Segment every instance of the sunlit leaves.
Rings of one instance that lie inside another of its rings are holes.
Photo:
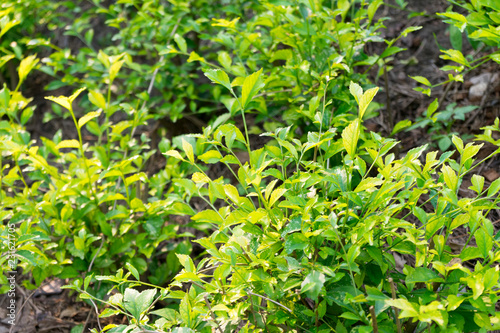
[[[348,126],[343,130],[342,135],[342,143],[344,147],[348,154],[352,157],[354,157],[356,153],[357,145],[360,133],[359,123],[359,119],[356,119]]]
[[[244,109],[255,95],[264,87],[264,83],[262,77],[261,78],[262,69],[245,78],[242,89],[241,103]]]

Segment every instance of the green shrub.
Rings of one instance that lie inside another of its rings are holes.
[[[264,148],[252,149],[246,135],[229,123],[207,128],[198,137],[196,147],[184,140],[182,144],[183,154],[174,149],[165,153],[199,170],[182,184],[205,201],[208,208],[193,216],[192,221],[214,225],[215,233],[195,241],[206,249],[206,257],[195,263],[189,256],[177,254],[183,268],[169,287],[138,291],[132,288],[141,284],[136,270],[131,267],[125,276],[121,269],[115,276],[95,276],[97,280],[114,282],[119,289],[106,302],[109,307],[102,315],[125,314],[130,317],[130,326],[109,326],[110,332],[124,332],[131,329],[168,330],[175,332],[232,332],[239,328],[244,332],[373,332],[413,332],[416,328],[433,332],[485,332],[500,327],[495,306],[499,299],[498,238],[488,217],[490,210],[498,208],[500,179],[485,188],[483,176],[472,175],[473,198],[462,198],[457,195],[464,177],[484,161],[474,160],[482,145],[466,144],[455,135],[452,140],[460,156],[459,162],[451,159],[452,151],[438,156],[436,151],[425,153],[427,146],[412,149],[403,159],[397,159],[390,151],[398,143],[364,131],[362,118],[377,89],[363,91],[356,83],[350,83],[351,91],[358,104],[358,117],[339,134],[332,128],[323,132],[309,132],[305,143],[295,139],[290,127],[263,134],[273,139]],[[205,73],[212,81],[225,87],[237,97],[243,116],[252,98],[258,94],[265,79],[259,71],[245,78],[241,95],[231,87],[229,77],[224,72],[211,70]],[[209,178],[200,163],[236,165],[237,187],[220,178]],[[458,228],[467,231],[468,240],[460,252],[453,252],[447,242]],[[90,276],[82,287],[82,280],[68,287],[80,291],[82,297],[96,299],[84,290],[92,280]],[[395,256],[412,256],[415,265],[396,266]],[[234,155],[240,149],[248,150],[250,159],[243,164]],[[150,311],[159,300],[168,305]],[[499,131],[498,122],[486,131]],[[200,145],[208,148],[199,151]]]

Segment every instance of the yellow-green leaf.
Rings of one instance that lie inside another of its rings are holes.
[[[109,74],[110,84],[113,82],[122,66],[125,61],[124,59],[115,62],[112,64],[109,70]]]
[[[368,177],[361,181],[357,187],[356,188],[354,192],[360,192],[369,190],[373,188],[382,184],[384,182],[380,179],[372,177]]]
[[[214,23],[212,23],[212,26],[217,26],[229,28],[235,28],[237,21],[238,23],[239,18],[234,19],[230,21],[229,21],[225,19],[215,19],[215,18],[213,19]]]
[[[182,143],[183,149],[190,162],[194,163],[194,157],[193,148],[191,145],[191,144],[184,140],[182,140]]]
[[[101,114],[101,111],[94,111],[88,113],[79,119],[78,123],[78,127],[81,128],[89,121],[97,117]]]
[[[230,198],[230,200],[237,204],[239,204],[240,200],[240,197],[238,191],[235,186],[234,186],[230,184],[226,184],[225,186],[224,184],[224,191],[226,195]]]
[[[36,55],[32,55],[23,59],[20,64],[18,70],[19,79],[19,83],[22,83],[25,79],[29,73],[36,65],[39,61],[40,60],[36,58]]]
[[[5,23],[0,31],[0,37],[1,37],[9,30],[13,27],[21,23],[20,22],[19,20],[10,20]]]
[[[165,151],[164,155],[170,156],[180,160],[183,161],[185,161],[185,159],[181,156],[179,152],[175,150],[170,150],[166,152]]]
[[[48,96],[44,99],[50,100],[60,105],[69,110],[72,110],[72,108],[71,104],[66,96],[61,96],[57,97],[53,96]]]
[[[359,118],[362,119],[366,110],[371,102],[378,91],[379,89],[378,87],[374,87],[364,92],[359,101]]]
[[[56,148],[58,149],[65,148],[79,148],[80,146],[80,145],[79,141],[75,140],[64,140],[57,144]]]
[[[363,92],[362,88],[358,84],[351,81],[350,84],[349,89],[351,93],[355,98],[356,102],[359,104],[360,99],[363,94]]]
[[[192,181],[198,184],[205,184],[210,182],[211,180],[208,176],[200,172],[195,172],[192,176]]]
[[[271,208],[277,200],[283,196],[283,195],[287,190],[284,188],[278,188],[272,192],[270,196],[269,203],[269,208]]]
[[[455,172],[450,166],[446,165],[445,164],[442,168],[443,177],[446,184],[451,190],[456,191],[457,186],[458,178]]]
[[[358,139],[359,139],[360,132],[359,125],[359,119],[354,120],[349,126],[344,129],[342,133],[342,139],[343,145],[349,155],[349,156],[354,157],[356,152]]]
[[[82,87],[84,88],[81,88],[76,91],[70,96],[69,95],[68,99],[71,104],[81,93],[82,92],[87,89],[85,88],[87,87]]]
[[[204,58],[198,55],[196,52],[192,51],[190,54],[190,56],[187,61],[187,62],[191,62],[198,61],[205,63],[206,62]]]
[[[219,151],[215,150],[210,150],[199,156],[197,157],[201,160],[206,163],[210,163],[211,164],[219,162],[222,158],[222,156]]]
[[[90,90],[89,93],[89,98],[90,102],[99,108],[104,109],[106,108],[106,101],[103,95],[99,92],[94,90]]]

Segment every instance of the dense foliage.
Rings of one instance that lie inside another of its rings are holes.
[[[367,72],[376,67],[379,77],[391,69],[387,62],[402,49],[395,42],[421,27],[409,27],[393,40],[381,38],[383,0],[294,1],[290,0],[237,1],[87,1],[6,1],[0,7],[0,174],[1,238],[14,240],[0,245],[5,254],[13,243],[15,254],[0,258],[3,271],[18,269],[26,276],[22,286],[33,289],[52,277],[68,278],[81,298],[102,309],[101,317],[121,314],[129,318],[129,325],[109,325],[101,331],[244,332],[470,332],[500,329],[499,292],[500,234],[496,234],[489,213],[498,208],[500,179],[485,187],[485,179],[473,170],[500,152],[496,149],[486,159],[476,160],[482,145],[465,142],[450,132],[449,122],[474,109],[441,108],[435,99],[414,127],[429,127],[443,152],[417,146],[400,159],[395,153],[396,141],[366,130],[362,122],[377,115],[382,105],[373,101],[379,89],[368,80]],[[449,11],[438,14],[450,25],[453,49],[443,51],[443,59],[454,62],[441,69],[450,72],[449,81],[432,84],[422,76],[412,77],[422,85],[416,89],[428,95],[435,86],[463,80],[463,75],[487,61],[500,62],[500,7],[495,0],[451,1]],[[49,76],[46,100],[34,104],[23,90],[35,75]],[[26,129],[43,103],[43,122],[61,124],[53,134],[36,137]],[[491,48],[489,55],[476,59],[462,55],[462,33],[474,47]],[[451,250],[449,240],[458,227],[469,235],[465,247]],[[500,147],[493,134],[500,131],[498,120],[476,138]],[[183,118],[200,129],[174,136],[169,131]],[[366,44],[385,43],[381,54],[366,54]],[[389,125],[392,135],[412,125],[408,120]],[[470,179],[472,197],[460,196],[463,179]],[[412,258],[398,271],[395,257]],[[0,293],[8,291],[6,277],[2,275]],[[405,8],[405,1],[395,1],[399,8]],[[172,128],[157,125],[174,122]]]

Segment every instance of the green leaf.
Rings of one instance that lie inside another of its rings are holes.
[[[185,293],[185,294],[179,306],[179,311],[181,318],[183,321],[188,327],[191,326],[192,316],[193,315],[188,293]]]
[[[422,29],[422,26],[411,26],[402,31],[400,35],[403,37],[405,37],[410,33]]]
[[[156,289],[151,289],[145,290],[139,293],[136,289],[127,288],[125,291],[123,300],[125,309],[137,320],[139,321],[141,316],[142,312],[146,311],[152,303],[156,294]]]
[[[448,136],[443,136],[438,142],[438,146],[441,151],[445,151],[448,150],[452,143],[452,142]]]
[[[102,111],[101,110],[97,111],[89,112],[78,120],[78,127],[81,128],[88,122],[93,119],[100,116],[100,115]]]
[[[411,78],[422,84],[427,85],[425,86],[431,87],[432,85],[427,78],[420,76],[410,76],[410,78]]]
[[[399,121],[394,127],[391,133],[391,136],[397,133],[398,133],[404,129],[409,127],[413,124],[412,123],[410,120],[406,119],[405,120]]]
[[[414,283],[423,282],[427,283],[434,282],[442,282],[443,280],[437,273],[432,270],[428,268],[422,267],[416,267],[406,278],[406,283]]]
[[[211,70],[206,70],[204,73],[206,77],[210,79],[212,82],[220,84],[227,88],[228,90],[232,91],[230,80],[227,74],[223,71],[219,69],[209,69]]]
[[[179,49],[182,53],[187,53],[187,47],[185,39],[180,35],[176,33],[174,36],[174,39]]]
[[[461,162],[460,160],[461,165],[462,165],[470,159],[474,157],[479,151],[482,146],[482,144],[480,145],[474,145],[468,144],[465,148],[461,157]]]
[[[432,118],[433,113],[438,109],[439,105],[439,102],[437,97],[429,106],[427,109],[426,117],[430,119],[431,118]]]
[[[188,272],[192,273],[196,273],[196,269],[192,259],[187,255],[175,253],[180,263],[185,269]]]
[[[265,85],[261,77],[262,69],[246,77],[243,84],[242,91],[241,103],[244,110],[248,104],[252,99]]]
[[[496,195],[500,189],[500,178],[497,179],[491,183],[490,187],[489,185],[487,196],[490,197]]]
[[[317,301],[319,295],[324,285],[325,279],[326,281],[324,274],[317,271],[313,271],[308,274],[304,280],[301,285],[301,293],[305,293],[310,298],[315,301]]]
[[[487,233],[486,231],[481,228],[481,229],[477,230],[475,234],[476,243],[478,248],[480,249],[483,256],[483,258],[488,258],[488,254],[491,250],[493,245],[493,241],[492,236]]]
[[[357,143],[359,138],[360,133],[359,124],[359,119],[356,119],[347,127],[343,130],[342,135],[342,142],[344,147],[351,158],[355,157],[357,147]]]
[[[462,51],[462,33],[459,28],[458,28],[454,25],[450,25],[450,42],[453,48],[459,51]]]
[[[140,279],[140,275],[137,269],[131,264],[127,262],[125,265],[125,269],[126,267],[139,282]]]
[[[285,249],[288,254],[292,253],[295,250],[302,250],[306,248],[309,244],[309,242],[306,236],[301,233],[292,233],[294,234],[290,234],[285,237]]]

